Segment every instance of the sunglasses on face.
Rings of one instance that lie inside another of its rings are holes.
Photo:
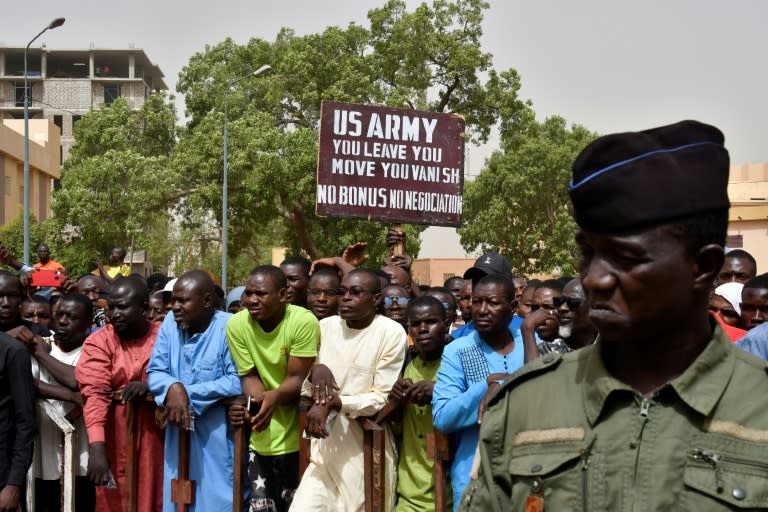
[[[326,290],[322,290],[314,288],[308,289],[308,294],[312,296],[318,297],[324,294],[328,297],[334,297],[340,294],[338,289]]]
[[[560,308],[563,304],[567,304],[568,309],[572,311],[576,310],[582,305],[583,301],[582,299],[574,297],[567,297],[562,296],[553,298],[553,303],[556,308]]]
[[[718,313],[724,318],[739,318],[739,316],[735,310],[729,309],[718,308],[712,305],[711,304],[708,308],[710,312],[714,313]]]
[[[348,288],[341,287],[336,290],[336,295],[343,297],[348,293],[350,296],[357,297],[367,293],[367,290],[357,286],[352,287]]]
[[[399,306],[404,306],[409,303],[409,299],[406,297],[387,297],[389,296],[383,298],[383,303],[385,308],[387,307],[391,307],[396,304]]]

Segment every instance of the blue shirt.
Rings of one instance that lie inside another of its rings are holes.
[[[226,322],[232,314],[216,311],[205,331],[191,335],[178,327],[172,314],[166,315],[159,332],[148,367],[148,384],[158,406],[163,406],[170,386],[178,382],[183,384],[189,396],[191,407],[195,415],[194,430],[190,432],[190,479],[195,481],[195,500],[188,510],[201,512],[232,510],[232,490],[234,459],[233,430],[227,422],[225,405],[218,403],[220,399],[241,394],[240,379],[230,355],[225,336]],[[170,481],[178,477],[178,427],[168,425],[165,432],[163,512],[175,512],[176,506],[171,501]]]
[[[505,356],[500,355],[482,340],[476,330],[467,336],[454,340],[445,347],[433,391],[432,406],[432,416],[434,427],[442,432],[454,434],[456,449],[451,468],[451,481],[454,497],[454,510],[458,510],[460,499],[470,479],[470,472],[479,437],[479,426],[477,422],[479,402],[488,390],[486,379],[492,373],[513,373],[524,365],[524,350],[521,332],[517,329],[513,334],[515,342],[513,351]]]
[[[747,334],[735,343],[736,346],[752,354],[765,360],[768,360],[768,323],[762,323],[750,330],[749,330]]]

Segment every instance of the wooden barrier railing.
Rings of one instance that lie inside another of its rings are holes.
[[[383,512],[385,503],[385,429],[381,426],[400,406],[399,401],[390,401],[373,417],[362,417],[355,419],[364,431],[364,460],[365,512]],[[124,512],[136,512],[138,470],[136,445],[137,433],[136,402],[127,402],[126,407],[127,437],[126,472],[126,491],[124,495]],[[427,454],[435,460],[435,512],[446,512],[446,473],[445,464],[451,461],[450,439],[444,434],[436,431],[427,436]],[[194,501],[195,481],[189,479],[189,431],[179,429],[179,465],[178,478],[171,483],[172,502],[176,504],[176,512],[185,512]],[[244,478],[250,428],[245,424],[234,428],[233,512],[242,512],[244,504],[243,499],[246,482]],[[302,437],[300,441],[299,476],[301,477],[309,462],[310,440]],[[301,433],[305,424],[306,413],[313,402],[309,399],[302,399],[299,405]],[[246,403],[243,396],[222,399],[223,404],[227,406],[235,402]],[[114,401],[121,401],[118,391],[114,397]],[[144,401],[153,402],[153,397],[147,396]]]
[[[141,406],[141,402],[154,404],[154,397],[149,394],[140,402],[128,402],[124,404],[126,409],[127,452],[126,457],[126,478],[125,491],[123,497],[123,507],[125,512],[137,512],[138,454],[136,446],[137,438],[137,421],[136,406]],[[194,502],[195,490],[195,481],[189,479],[190,454],[189,437],[189,432],[183,429],[179,429],[179,463],[178,478],[171,481],[171,501],[176,504],[176,511],[183,512]],[[247,435],[251,431],[243,426],[234,427],[233,512],[242,512],[243,506],[244,487],[245,483],[243,477],[246,459],[245,452],[247,448]],[[236,401],[245,402],[241,396],[228,398],[221,401],[224,405],[230,405]],[[121,391],[113,393],[113,401],[122,404]]]

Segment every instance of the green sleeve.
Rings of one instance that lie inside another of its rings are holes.
[[[243,319],[240,315],[234,315],[227,321],[226,330],[226,337],[231,357],[240,376],[247,374],[254,366],[253,362],[250,356],[246,340],[244,336]]]
[[[305,310],[300,312],[296,317],[289,351],[289,355],[296,357],[316,357],[318,353],[320,334],[319,322],[311,312]]]

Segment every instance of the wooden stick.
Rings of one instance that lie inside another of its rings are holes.
[[[125,406],[127,435],[126,440],[126,488],[124,494],[124,507],[126,512],[137,512],[137,486],[138,482],[137,441],[136,433],[137,429],[137,405],[132,402],[127,402]]]
[[[189,431],[183,428],[178,428],[179,435],[178,478],[171,480],[171,501],[176,504],[176,512],[187,512],[188,506],[194,502],[195,490],[195,481],[189,479],[190,465],[190,436]]]
[[[405,252],[405,247],[404,243],[399,243],[391,246],[391,256],[402,256]],[[392,225],[392,229],[396,231],[401,234],[403,233],[400,223],[396,223]]]

